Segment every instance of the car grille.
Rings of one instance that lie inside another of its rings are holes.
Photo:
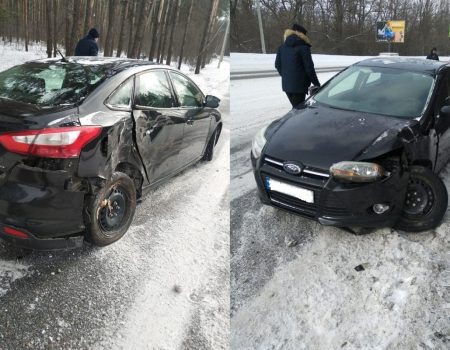
[[[265,157],[263,165],[261,169],[261,174],[264,183],[265,177],[268,176],[273,179],[311,190],[314,192],[314,203],[309,203],[288,195],[276,192],[269,191],[269,196],[273,204],[276,206],[296,212],[307,217],[314,218],[319,216],[332,217],[342,217],[351,216],[351,212],[345,207],[341,201],[328,191],[324,191],[324,187],[330,176],[327,172],[309,167],[305,167],[300,175],[292,175],[283,170],[283,161],[269,157]]]

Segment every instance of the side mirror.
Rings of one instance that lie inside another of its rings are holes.
[[[450,107],[449,105],[445,105],[447,106],[444,106],[440,109],[439,118],[440,119],[450,120]]]
[[[211,95],[207,95],[205,99],[204,106],[211,108],[215,108],[219,107],[220,99],[216,97]]]

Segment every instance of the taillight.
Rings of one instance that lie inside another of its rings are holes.
[[[25,239],[29,238],[28,234],[25,233],[16,229],[9,227],[4,227],[3,232],[8,235],[13,236],[20,238]]]
[[[101,134],[101,126],[81,126],[79,127],[48,128],[39,130],[30,130],[15,132],[9,132],[0,135],[0,144],[10,152],[28,155],[32,155],[45,158],[69,158],[78,157],[83,147]]]

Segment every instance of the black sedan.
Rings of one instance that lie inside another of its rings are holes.
[[[435,61],[407,58],[385,58],[381,57],[362,61],[344,70],[320,88],[315,95],[296,107],[285,116],[273,122],[259,131],[253,141],[251,157],[256,181],[262,202],[318,221],[322,224],[343,227],[395,227],[408,231],[420,231],[437,227],[446,212],[448,199],[446,187],[437,174],[447,163],[450,157],[450,66]]]
[[[217,111],[219,99],[210,95],[206,96],[190,79],[175,69],[139,60],[77,57],[72,58],[36,60],[17,66],[0,73],[0,237],[22,247],[41,249],[60,249],[80,246],[85,239],[99,246],[111,244],[123,236],[132,222],[137,200],[150,189],[162,183],[199,160],[211,160],[222,128],[221,114]]]

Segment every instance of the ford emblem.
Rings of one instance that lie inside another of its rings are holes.
[[[283,169],[288,173],[290,174],[297,175],[301,173],[303,169],[304,168],[300,165],[290,162],[285,162],[283,165]]]

